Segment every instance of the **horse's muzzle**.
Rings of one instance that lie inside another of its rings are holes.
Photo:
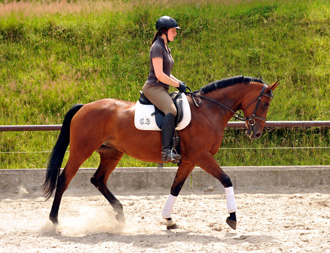
[[[261,137],[262,133],[263,132],[258,130],[259,128],[254,125],[248,125],[247,129],[245,133],[251,140],[259,139]]]

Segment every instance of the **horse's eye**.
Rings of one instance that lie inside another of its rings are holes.
[[[268,102],[267,104],[266,102],[263,106],[266,108],[270,107],[269,106]]]

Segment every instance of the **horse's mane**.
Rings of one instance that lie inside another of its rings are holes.
[[[226,87],[231,86],[238,83],[243,83],[247,84],[251,82],[257,82],[261,83],[266,84],[263,80],[257,78],[244,76],[240,75],[242,76],[237,76],[229,78],[222,79],[211,83],[204,86],[198,91],[204,94],[208,93],[217,89],[225,88]]]

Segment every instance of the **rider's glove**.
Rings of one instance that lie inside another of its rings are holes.
[[[184,82],[180,82],[179,87],[177,87],[180,92],[186,92],[187,89]]]

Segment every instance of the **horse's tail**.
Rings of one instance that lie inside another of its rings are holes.
[[[72,107],[65,116],[59,136],[55,145],[50,155],[46,173],[45,180],[43,186],[42,185],[46,199],[50,198],[57,184],[58,177],[65,153],[70,141],[70,127],[71,121],[75,114],[80,110],[83,105],[77,104]]]

